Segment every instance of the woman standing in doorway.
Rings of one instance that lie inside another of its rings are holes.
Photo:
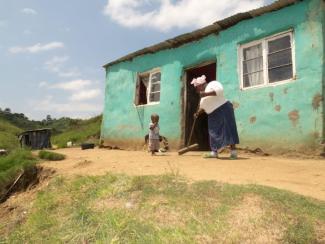
[[[223,87],[221,83],[217,81],[212,81],[207,84],[205,74],[200,77],[196,78],[192,80],[191,84],[195,87],[201,98],[200,103],[199,109],[195,115],[197,117],[204,112],[208,114],[208,129],[210,141],[211,152],[203,156],[206,158],[218,158],[218,150],[229,145],[231,150],[230,157],[232,160],[237,158],[236,144],[239,144],[239,140],[233,107],[231,103],[225,99],[223,91]]]

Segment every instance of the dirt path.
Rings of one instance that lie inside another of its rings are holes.
[[[78,148],[62,149],[56,151],[67,155],[67,160],[56,162],[46,162],[42,165],[55,168],[59,174],[68,175],[102,175],[109,171],[119,173],[124,173],[132,175],[136,175],[161,174],[171,172],[177,172],[186,177],[192,180],[218,180],[216,181],[238,184],[256,184],[276,187],[319,199],[325,201],[325,160],[319,159],[297,159],[279,158],[270,156],[266,157],[258,156],[250,154],[241,154],[239,160],[228,160],[225,154],[222,159],[202,159],[201,153],[195,152],[190,153],[180,156],[173,152],[163,156],[152,157],[149,153],[138,151],[126,151],[99,149],[89,150],[81,150]]]

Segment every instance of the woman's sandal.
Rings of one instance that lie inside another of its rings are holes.
[[[231,154],[230,157],[231,160],[235,160],[239,158],[238,157],[237,154]]]
[[[218,158],[218,155],[217,154],[215,155],[210,154],[212,153],[207,153],[203,155],[203,158]]]

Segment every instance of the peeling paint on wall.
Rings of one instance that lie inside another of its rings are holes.
[[[284,94],[287,94],[288,92],[288,88],[284,88],[283,91]]]
[[[274,109],[276,110],[274,111],[280,112],[281,110],[281,106],[280,105],[276,105]]]
[[[274,100],[274,93],[272,92],[270,92],[269,95],[271,102],[275,101]]]
[[[252,116],[251,118],[250,116],[250,123],[253,124],[256,122],[256,116]]]
[[[314,95],[312,102],[312,106],[314,110],[318,110],[319,106],[320,107],[323,100],[323,98],[321,94],[319,93],[318,93]]]
[[[297,124],[299,120],[299,112],[298,110],[294,110],[290,112],[289,111],[288,116],[291,121],[293,126],[295,127]]]

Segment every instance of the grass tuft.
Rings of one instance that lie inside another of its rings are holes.
[[[65,159],[65,155],[58,153],[42,150],[40,150],[38,155],[41,159],[45,159],[51,161],[58,161],[63,160]]]
[[[317,240],[315,240],[315,232],[313,226],[313,224],[308,218],[304,217],[299,217],[295,222],[295,223],[289,225],[288,229],[287,229],[284,237],[284,241],[287,243],[303,244],[316,243],[317,243]]]

